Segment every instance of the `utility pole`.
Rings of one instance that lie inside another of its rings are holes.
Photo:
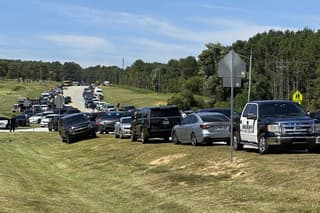
[[[122,59],[122,70],[124,70],[125,63],[124,60],[124,56]]]
[[[248,96],[248,102],[250,101],[251,89],[251,81],[252,77],[251,79],[252,69],[252,47],[250,50],[250,55],[249,62],[250,60],[249,65],[249,81]]]
[[[160,68],[158,68],[158,94],[160,91]]]

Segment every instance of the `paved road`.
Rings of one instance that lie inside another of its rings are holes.
[[[93,110],[84,107],[84,100],[82,96],[83,91],[86,86],[70,86],[63,90],[64,96],[70,96],[72,101],[69,105],[73,106],[79,109],[80,111],[85,112],[90,112]]]
[[[47,127],[43,128],[19,128],[19,127],[15,129],[15,132],[49,132],[48,128]],[[6,129],[7,130],[2,130],[4,129],[0,130],[0,132],[5,133],[10,131]]]

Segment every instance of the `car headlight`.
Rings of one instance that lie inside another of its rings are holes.
[[[268,132],[276,133],[280,133],[280,129],[278,124],[268,124],[267,127]]]

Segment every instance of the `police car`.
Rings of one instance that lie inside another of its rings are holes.
[[[233,145],[234,149],[239,150],[243,148],[243,145],[253,145],[258,147],[259,153],[264,154],[268,152],[270,146],[277,146],[298,147],[307,148],[310,150],[314,150],[320,147],[320,125],[319,121],[311,118],[300,105],[292,101],[287,101],[270,100],[266,101],[254,101],[246,104],[241,114],[239,128],[240,130],[235,132]]]

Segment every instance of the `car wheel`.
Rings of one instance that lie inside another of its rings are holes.
[[[240,137],[240,135],[238,131],[235,131],[233,137],[233,146],[234,150],[242,150],[243,148],[243,144],[241,144]]]
[[[96,132],[97,131],[93,130],[92,131],[91,137],[94,138],[98,137],[96,136]]]
[[[101,135],[102,134],[105,132],[102,130],[99,131]]]
[[[49,131],[52,131],[52,128],[48,128]]]
[[[198,144],[198,142],[195,134],[193,132],[191,135],[191,143],[193,146],[197,146]]]
[[[137,139],[136,135],[132,134],[131,136],[131,140],[132,142],[136,142],[137,140]]]
[[[145,144],[149,142],[149,139],[144,135],[144,131],[142,131],[141,136],[141,140],[142,144]]]
[[[115,138],[119,138],[119,136],[116,132],[115,134]]]
[[[172,140],[174,144],[180,144],[180,140],[179,142],[176,132],[174,131],[172,135]]]
[[[265,137],[265,133],[264,135],[263,133],[259,135],[258,140],[258,149],[260,154],[266,154],[268,152],[269,148],[269,146]]]
[[[66,142],[66,139],[63,137],[61,137],[61,141],[64,142]]]
[[[67,135],[66,137],[66,141],[69,145],[72,141],[71,136],[69,135]]]

